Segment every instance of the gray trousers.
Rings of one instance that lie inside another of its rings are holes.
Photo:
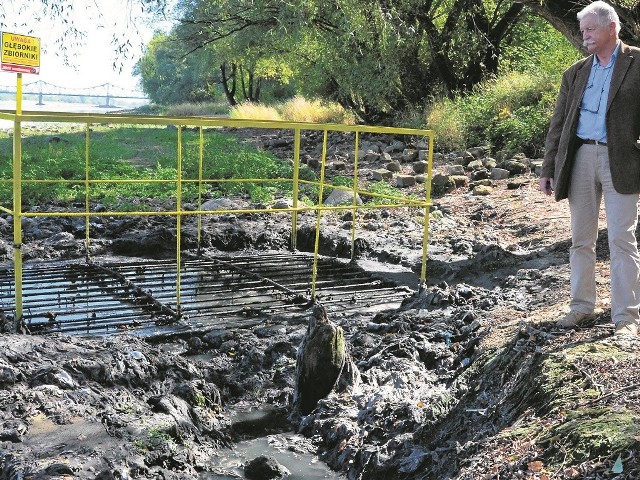
[[[639,325],[640,289],[640,260],[635,233],[638,220],[638,194],[621,194],[616,192],[612,185],[607,146],[584,144],[578,150],[573,168],[569,192],[569,201],[571,216],[572,245],[570,251],[571,283],[571,309],[584,313],[592,313],[596,304],[596,288],[595,275],[596,253],[595,249],[598,231],[598,219],[601,201],[604,196],[610,256],[611,304],[611,318],[615,324],[627,321],[633,321]]]

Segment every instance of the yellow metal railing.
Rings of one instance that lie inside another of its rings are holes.
[[[0,119],[13,122],[13,191],[13,209],[0,206],[0,210],[13,216],[13,260],[15,276],[15,309],[17,318],[22,317],[22,217],[85,217],[85,248],[89,253],[90,231],[90,217],[166,215],[176,217],[176,305],[180,311],[181,222],[183,216],[192,215],[197,217],[198,246],[200,242],[203,215],[250,213],[291,213],[291,248],[295,250],[298,216],[302,212],[311,211],[316,213],[316,224],[311,292],[315,299],[315,291],[322,212],[348,210],[352,212],[351,255],[355,255],[356,224],[357,214],[360,209],[403,208],[415,207],[424,209],[424,224],[422,254],[421,282],[425,284],[431,193],[433,142],[433,132],[429,130],[354,125],[301,123],[273,121],[243,120],[214,117],[174,117],[143,115],[85,114],[54,112],[23,112],[19,103],[15,111],[0,111]],[[91,124],[177,126],[177,138],[176,179],[97,179],[90,176],[90,158]],[[227,127],[273,130],[292,130],[294,134],[293,173],[292,178],[230,179],[203,178],[204,150],[204,128],[214,128]],[[376,193],[360,188],[358,178],[358,160],[361,134],[379,134],[400,135],[429,140],[424,198],[420,199]],[[22,178],[22,140],[21,127],[24,122],[35,123],[68,123],[85,125],[85,175],[83,180],[46,179],[28,180]],[[210,182],[285,182],[292,182],[293,207],[202,210],[203,187]],[[175,183],[176,210],[150,211],[91,211],[91,186],[96,184],[137,183]],[[24,182],[82,184],[84,188],[84,210],[22,212],[22,187]],[[352,187],[347,187],[324,183],[327,163],[328,132],[349,132],[355,134]],[[302,131],[323,131],[323,141],[319,181],[303,180],[299,178]],[[191,179],[182,177],[182,133],[184,127],[199,127],[198,177]],[[325,188],[345,190],[354,193],[351,205],[322,205],[323,192]],[[198,184],[198,208],[194,210],[182,210],[183,185],[190,183]],[[318,202],[314,205],[304,204],[299,199],[300,185],[313,185],[319,188]],[[375,197],[384,203],[357,205],[357,194]]]

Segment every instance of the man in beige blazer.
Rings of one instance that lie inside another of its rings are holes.
[[[596,302],[595,253],[601,199],[604,197],[610,254],[611,316],[617,335],[638,335],[640,298],[640,257],[635,234],[638,220],[637,206],[640,190],[640,49],[626,45],[619,40],[620,22],[615,10],[603,1],[595,1],[577,13],[584,45],[591,55],[571,66],[563,75],[561,87],[546,140],[546,148],[539,188],[547,195],[554,193],[556,201],[568,198],[571,215],[572,246],[570,250],[571,290],[570,312],[557,322],[560,327],[569,328],[577,327],[593,319]]]

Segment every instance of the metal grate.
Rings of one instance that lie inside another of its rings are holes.
[[[152,335],[184,328],[223,326],[263,322],[274,316],[296,315],[309,303],[313,258],[304,254],[268,254],[201,257],[183,262],[180,275],[180,306],[177,306],[175,261],[142,260],[113,263],[72,263],[30,266],[23,270],[24,325],[32,333],[62,332],[106,334],[121,331],[133,331],[141,335]],[[413,291],[392,282],[375,278],[354,264],[331,258],[321,258],[318,263],[316,286],[317,299],[330,311],[361,311],[396,306]],[[0,301],[4,311],[14,310],[13,270],[0,270]]]

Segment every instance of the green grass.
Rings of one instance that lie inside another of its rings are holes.
[[[93,128],[90,135],[89,178],[95,180],[138,181],[134,183],[103,182],[91,184],[90,195],[92,201],[108,205],[120,204],[126,199],[172,200],[177,196],[177,129],[164,127],[124,126],[101,126]],[[85,158],[85,133],[83,129],[68,129],[61,133],[55,133],[24,129],[23,134],[22,155],[23,201],[25,206],[54,201],[72,202],[84,200]],[[243,144],[235,137],[207,130],[204,135],[203,178],[207,180],[203,193],[211,197],[239,194],[245,195],[255,202],[269,201],[274,195],[291,193],[291,182],[275,180],[292,178],[292,166],[268,153]],[[195,200],[198,194],[199,160],[199,132],[185,129],[182,134],[182,199],[187,202]],[[12,176],[12,139],[7,133],[0,133],[0,179],[10,180]],[[0,184],[0,204],[7,206],[12,203],[12,187],[9,181]],[[274,179],[271,181],[258,181],[254,179]],[[237,179],[253,179],[238,183]]]

